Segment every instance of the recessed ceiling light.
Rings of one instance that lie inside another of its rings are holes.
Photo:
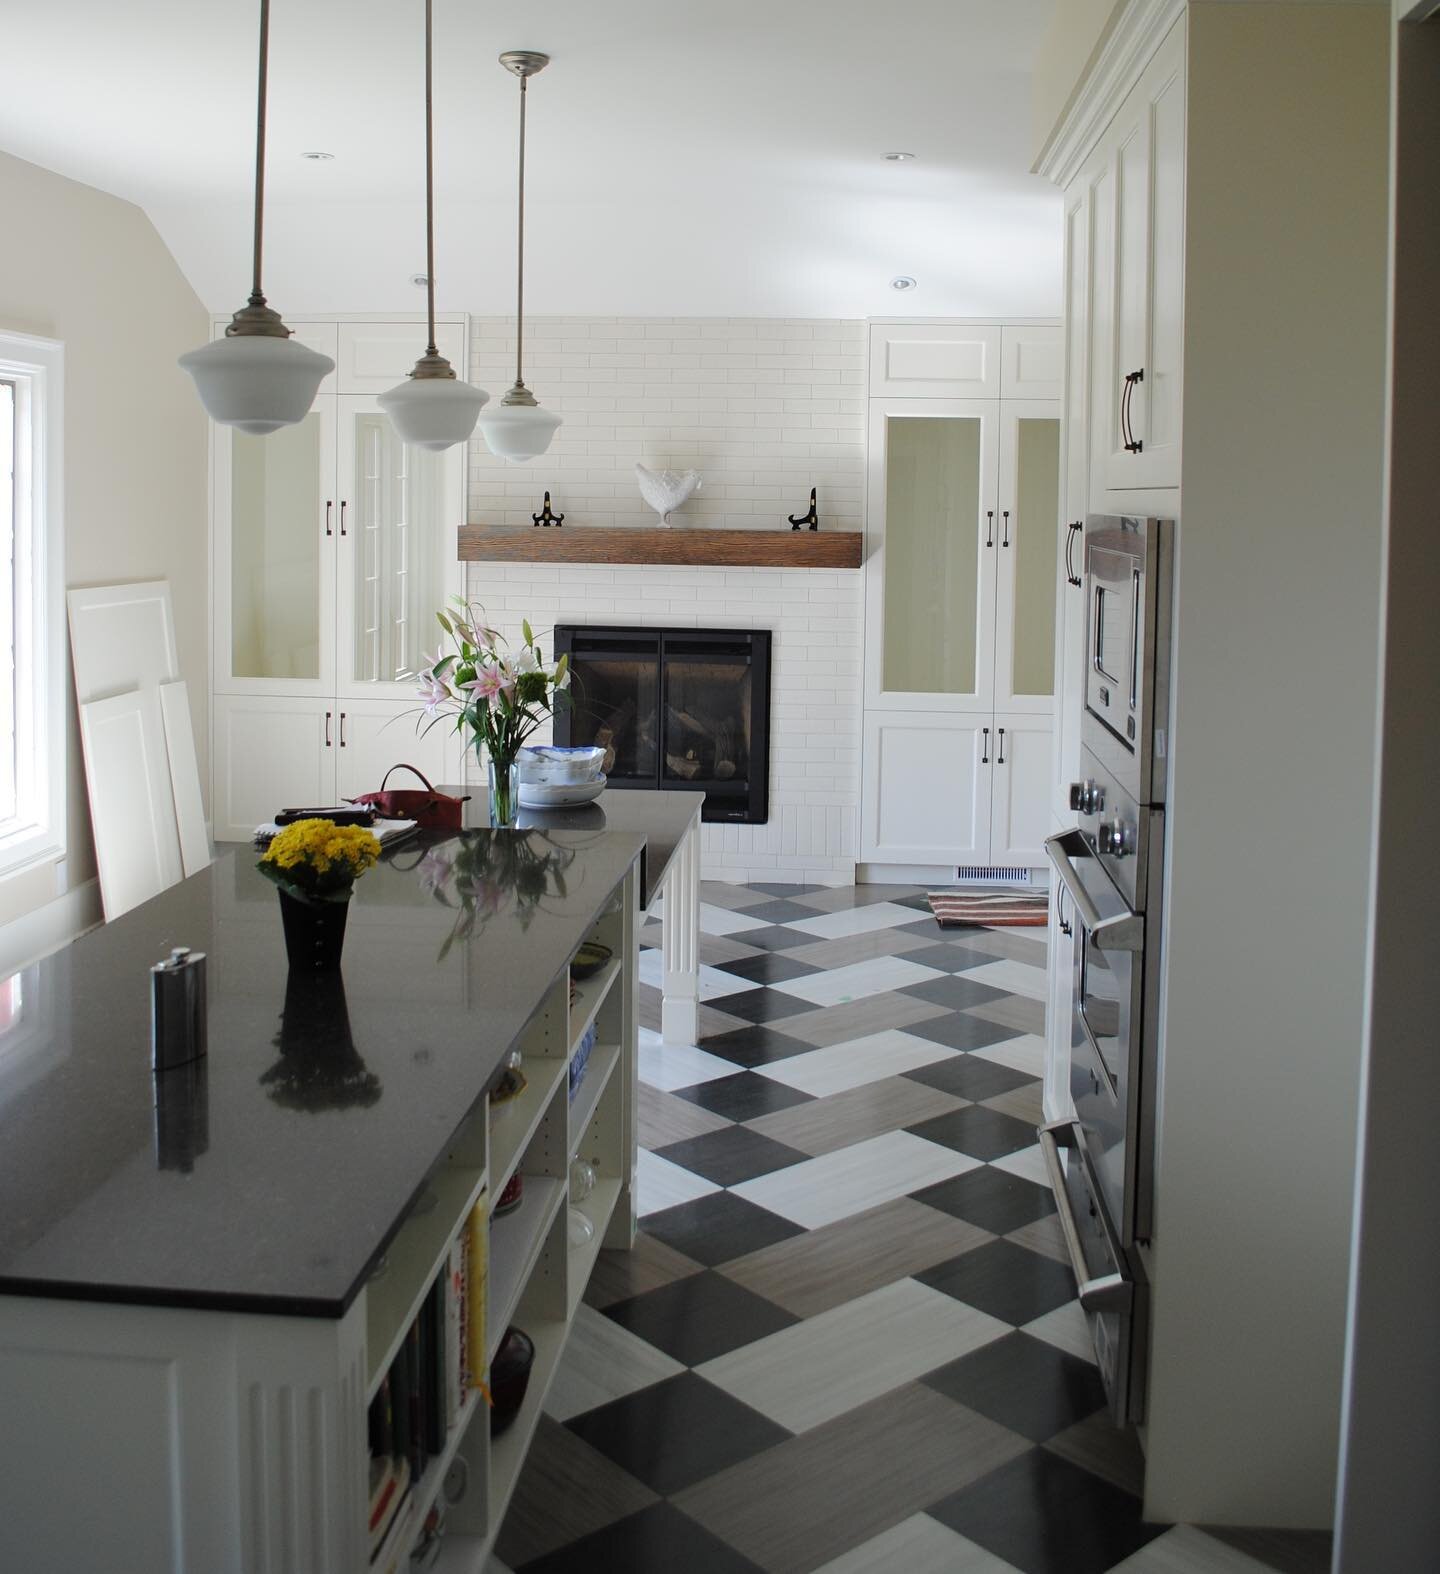
[[[915,278],[908,276],[897,276],[890,281],[890,287],[898,291],[909,291],[917,287],[917,282]]]
[[[429,279],[425,273],[417,273],[410,276],[410,282],[415,286],[419,288],[424,288],[428,287]]]
[[[311,150],[302,152],[301,158],[311,161],[329,161],[334,159],[335,155],[325,151]]]
[[[883,154],[885,160],[895,162],[901,162],[914,160],[917,156],[911,152],[903,151],[893,151]]]

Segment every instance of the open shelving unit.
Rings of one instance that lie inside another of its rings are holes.
[[[631,869],[622,899],[598,920],[592,933],[614,953],[602,969],[570,990],[567,977],[557,981],[527,1029],[522,1048],[526,1087],[514,1099],[476,1113],[392,1243],[366,1292],[366,1401],[373,1397],[460,1231],[466,1229],[477,1203],[487,1207],[484,1350],[487,1368],[510,1325],[524,1330],[536,1347],[523,1403],[505,1429],[492,1438],[488,1405],[474,1389],[451,1423],[442,1450],[429,1460],[375,1560],[357,1574],[397,1574],[406,1570],[433,1508],[443,1506],[443,1524],[425,1567],[441,1574],[482,1574],[566,1345],[580,1298],[603,1245],[629,1246],[634,1232],[637,927],[636,871]],[[572,1204],[570,1174],[577,1156],[595,1167],[594,1189]],[[572,1097],[568,1073],[572,1058],[592,1025],[595,1043]],[[522,1204],[502,1217],[492,1211],[507,1183],[517,1173],[523,1177]],[[592,1226],[587,1236],[571,1245],[568,1214],[572,1208]]]

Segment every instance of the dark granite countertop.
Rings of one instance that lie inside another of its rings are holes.
[[[0,1292],[326,1316],[341,1316],[529,1019],[643,848],[641,836],[618,830],[607,808],[604,824],[556,825],[541,831],[432,836],[398,847],[358,883],[349,916],[341,983],[288,974],[276,893],[246,850],[234,854],[0,985]],[[178,944],[208,953],[208,1054],[196,1067],[151,1076],[148,969]],[[460,852],[493,861],[479,915],[468,935],[444,871]]]

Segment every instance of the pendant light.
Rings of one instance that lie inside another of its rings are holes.
[[[377,401],[404,442],[436,452],[467,440],[474,429],[477,416],[489,394],[458,378],[449,361],[438,352],[435,335],[435,297],[432,88],[432,0],[425,0],[425,128],[428,339],[426,352],[401,384],[378,396]]]
[[[269,0],[261,0],[258,87],[252,290],[247,305],[235,313],[224,337],[179,357],[179,364],[192,375],[205,410],[216,422],[253,435],[264,435],[302,420],[311,407],[322,378],[335,368],[332,359],[295,341],[277,313],[267,306],[261,285],[262,237],[269,24]]]
[[[550,63],[546,54],[530,51],[510,51],[499,55],[500,62],[520,79],[520,123],[519,138],[516,359],[516,382],[497,404],[480,417],[479,425],[490,451],[512,463],[532,459],[546,451],[563,418],[539,407],[535,398],[523,382],[523,307],[525,156],[527,80]]]

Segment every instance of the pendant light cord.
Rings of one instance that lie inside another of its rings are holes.
[[[438,355],[435,330],[435,288],[433,198],[433,124],[432,97],[432,0],[425,0],[425,104],[426,214],[428,337],[427,356],[434,357]]]
[[[517,342],[516,387],[523,387],[523,310],[524,274],[525,169],[527,84],[527,76],[520,75],[520,84],[517,249],[517,315],[516,338]]]
[[[261,0],[260,15],[258,88],[252,289],[248,305],[263,308],[266,303],[261,284],[263,231],[263,210],[267,101],[268,49],[270,0]]]

